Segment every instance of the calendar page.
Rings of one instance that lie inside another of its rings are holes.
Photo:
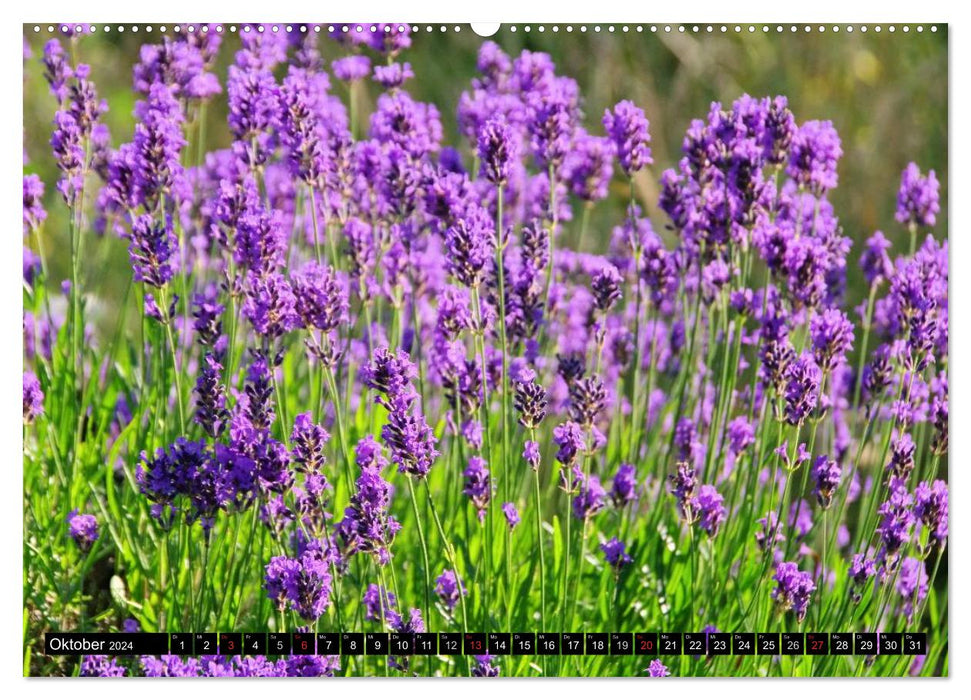
[[[948,24],[497,24],[357,23],[65,24],[23,24],[23,672],[25,676],[650,677],[891,677],[948,675],[948,285]]]

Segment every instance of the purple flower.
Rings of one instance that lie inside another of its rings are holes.
[[[23,175],[23,231],[25,235],[30,231],[38,228],[45,219],[47,215],[43,205],[44,185],[42,180],[36,175]]]
[[[33,372],[28,370],[23,372],[23,420],[25,424],[29,424],[33,422],[36,417],[43,414],[44,410],[44,393],[41,388],[39,380]]]
[[[778,584],[771,594],[781,613],[791,611],[795,613],[797,622],[801,623],[805,617],[810,600],[811,595],[815,590],[815,584],[812,576],[808,573],[800,571],[797,564],[792,562],[780,562],[777,567],[774,579]]]
[[[521,374],[514,383],[514,407],[519,414],[519,423],[528,429],[533,429],[538,427],[547,414],[548,398],[546,390],[535,381],[535,372],[530,370]]]
[[[587,202],[602,200],[607,196],[609,184],[613,173],[613,165],[614,143],[608,139],[581,133],[575,137],[573,147],[564,159],[563,172],[564,180],[568,183],[572,192],[581,199]]]
[[[842,311],[831,308],[814,315],[810,323],[810,334],[812,342],[814,358],[821,369],[827,373],[846,361],[846,353],[851,349],[854,338],[853,325]]]
[[[611,308],[621,296],[621,286],[625,280],[614,265],[606,265],[593,277],[591,286],[598,309],[605,312]]]
[[[649,677],[667,677],[671,675],[669,670],[659,658],[651,661],[646,671]]]
[[[290,437],[293,459],[299,470],[314,474],[318,474],[323,466],[324,458],[323,452],[325,443],[330,439],[330,435],[323,427],[312,422],[311,413],[298,414],[295,418],[293,430]]]
[[[698,525],[711,537],[715,537],[726,517],[726,510],[723,504],[724,499],[712,485],[702,485],[692,503],[692,511],[697,518]]]
[[[909,557],[902,561],[896,584],[896,589],[902,600],[902,607],[908,623],[912,623],[915,610],[915,605],[919,606],[920,602],[926,597],[929,589],[929,580],[923,560]]]
[[[156,221],[150,214],[142,214],[133,220],[128,252],[133,271],[133,279],[137,282],[142,282],[152,287],[161,288],[175,275],[175,259],[178,249],[178,241],[173,231],[171,218],[166,214],[163,221]]]
[[[453,611],[466,591],[465,586],[454,571],[446,569],[442,574],[435,579],[435,584],[434,591],[440,598],[443,605],[449,612]]]
[[[606,390],[602,381],[597,375],[578,379],[569,385],[570,405],[570,417],[580,425],[588,428],[593,425],[604,408],[606,400]]]
[[[221,435],[229,416],[226,406],[225,387],[222,382],[223,366],[211,352],[204,356],[195,385],[196,403],[196,410],[194,419],[212,439],[216,439]]]
[[[840,139],[831,121],[808,121],[799,127],[792,139],[789,162],[787,172],[798,184],[805,187],[815,195],[820,196],[837,185],[837,163],[842,154]]]
[[[386,65],[375,65],[373,73],[373,77],[375,81],[386,89],[393,89],[400,88],[406,80],[414,77],[414,73],[410,64],[406,62],[404,63],[393,63]]]
[[[494,235],[494,224],[490,215],[481,207],[473,205],[466,210],[463,216],[455,221],[445,232],[446,264],[449,273],[462,284],[470,288],[478,288],[484,277],[487,264],[491,264],[495,244]]]
[[[387,464],[378,445],[371,436],[367,436],[357,444],[357,463],[362,471],[356,482],[356,492],[351,496],[350,503],[345,510],[344,517],[336,526],[336,532],[341,541],[343,551],[347,554],[362,552],[375,554],[380,564],[386,564],[390,559],[389,547],[401,526],[389,513],[393,491],[391,485],[381,477],[381,471]]]
[[[636,470],[634,466],[626,463],[622,463],[614,476],[610,493],[610,498],[616,507],[622,508],[630,503],[636,498],[637,494]]]
[[[543,88],[528,92],[525,99],[527,111],[527,124],[531,148],[538,168],[544,171],[551,167],[556,172],[570,148],[577,121],[577,85],[572,79],[552,77]]]
[[[894,437],[891,443],[891,457],[886,469],[889,474],[902,481],[906,481],[915,466],[915,458],[916,446],[909,433],[904,432]]]
[[[73,76],[72,68],[61,44],[58,39],[51,39],[44,45],[43,54],[41,60],[45,68],[44,76],[49,85],[51,94],[55,96],[59,103],[63,103],[68,98],[68,82]]]
[[[653,162],[650,147],[649,123],[642,110],[631,101],[625,100],[616,104],[612,110],[604,110],[603,125],[609,137],[614,143],[622,169],[629,176]]]
[[[785,372],[785,414],[787,422],[791,425],[801,425],[816,407],[818,403],[822,380],[822,373],[812,356],[805,352],[790,363]]]
[[[421,411],[417,393],[411,384],[411,378],[416,375],[416,368],[404,352],[393,353],[387,348],[380,348],[375,351],[374,359],[361,369],[363,383],[385,395],[376,400],[389,411],[387,421],[382,428],[382,438],[390,449],[393,461],[398,465],[399,471],[421,478],[426,476],[434,460],[439,454],[435,447],[437,440]]]
[[[265,584],[268,596],[277,602],[280,607],[290,606],[305,620],[316,621],[329,606],[332,580],[326,556],[320,546],[309,546],[299,558],[289,558],[282,556],[273,557],[266,568]]]
[[[862,590],[870,579],[876,574],[876,562],[863,554],[857,553],[852,560],[849,569],[849,575],[852,580],[851,597],[854,603],[859,603],[862,598]]]
[[[185,119],[180,102],[171,89],[164,85],[157,83],[151,86],[147,100],[136,103],[135,114],[137,120],[133,140],[135,170],[134,174],[142,202],[154,204],[161,196],[171,194],[181,199],[185,187],[184,172],[181,162],[181,152],[186,143],[182,130],[182,124]]]
[[[873,235],[866,240],[864,250],[860,257],[859,265],[869,286],[885,279],[889,279],[893,273],[893,265],[887,252],[892,246],[891,242],[885,238],[882,232],[876,230]]]
[[[565,466],[571,466],[579,453],[585,450],[585,442],[582,429],[578,424],[572,421],[568,421],[555,427],[553,431],[553,439],[558,448],[555,459]]]
[[[502,503],[502,510],[510,530],[514,530],[520,521],[520,517],[516,506],[510,502]]]
[[[925,482],[921,482],[917,487],[914,494],[914,515],[927,529],[929,536],[927,548],[928,552],[935,547],[942,550],[948,537],[949,495],[947,483],[936,479],[930,486]]]
[[[523,457],[527,463],[534,471],[538,470],[540,459],[540,452],[538,442],[527,440],[524,444]]]
[[[251,324],[256,333],[269,339],[277,339],[297,327],[300,319],[296,311],[297,301],[290,284],[282,274],[276,272],[264,275],[251,271],[247,275],[244,289],[245,297],[242,308],[243,314]]]
[[[677,465],[677,471],[669,476],[670,486],[669,492],[677,498],[680,517],[688,523],[694,522],[696,516],[693,510],[695,493],[697,486],[697,479],[695,475],[695,471],[688,462],[680,461]]]
[[[732,453],[736,455],[740,454],[755,442],[755,433],[754,428],[748,420],[743,416],[738,416],[728,424],[728,430],[729,448]]]
[[[331,67],[335,76],[339,79],[346,82],[352,82],[364,79],[371,73],[371,60],[366,56],[356,55],[352,55],[333,61]]]
[[[500,116],[491,119],[483,125],[478,135],[477,154],[481,164],[481,175],[497,186],[503,186],[509,177],[510,169],[518,157],[518,151],[519,145],[513,130],[504,117]]]
[[[600,548],[604,554],[607,563],[618,573],[627,564],[632,563],[632,558],[627,554],[625,544],[614,536],[608,541],[601,544]]]
[[[296,311],[306,329],[313,328],[327,333],[337,328],[346,318],[349,304],[346,291],[332,268],[312,261],[307,263],[292,278],[293,293],[296,298]]]
[[[888,562],[893,563],[899,550],[910,541],[912,527],[914,523],[914,514],[912,510],[913,498],[908,492],[904,483],[895,477],[891,477],[888,496],[878,509],[879,520],[876,531],[883,543],[883,555]]]
[[[492,495],[492,490],[490,473],[485,460],[477,456],[472,456],[469,460],[467,468],[462,472],[465,479],[463,494],[469,497],[476,509],[480,522],[484,519],[486,511]]]
[[[94,542],[99,539],[99,527],[95,516],[88,514],[80,514],[78,510],[74,509],[69,514],[66,521],[68,525],[68,531],[70,536],[75,542],[81,551],[85,552],[89,551]]]
[[[778,517],[775,511],[770,511],[762,518],[755,521],[760,525],[760,529],[755,533],[755,539],[760,550],[765,551],[786,540],[778,521]]]
[[[494,663],[494,657],[487,655],[474,655],[475,662],[471,670],[472,677],[500,677],[500,669],[498,665]]]
[[[362,597],[362,602],[365,607],[365,620],[369,621],[382,620],[381,612],[383,611],[386,618],[387,614],[393,611],[397,604],[397,599],[393,593],[375,584],[369,584]]]
[[[597,476],[593,475],[586,476],[580,473],[576,485],[577,493],[573,500],[572,506],[574,517],[580,520],[585,520],[594,516],[604,509],[605,505],[606,492]]]
[[[936,222],[936,214],[940,211],[939,198],[939,184],[934,171],[930,170],[926,176],[922,176],[916,163],[911,162],[903,171],[897,201],[896,220],[901,223],[923,227],[933,227]]]
[[[834,460],[830,460],[826,455],[822,455],[817,458],[812,467],[810,475],[813,482],[813,491],[820,506],[824,509],[829,509],[836,490],[839,486],[843,468]]]
[[[127,675],[127,670],[122,666],[117,663],[116,659],[103,655],[84,655],[81,657],[80,672],[80,676],[85,677],[123,677]]]

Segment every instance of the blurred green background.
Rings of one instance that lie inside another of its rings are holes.
[[[785,94],[797,120],[832,119],[842,138],[844,153],[839,169],[839,187],[830,195],[845,231],[855,242],[850,262],[856,262],[862,240],[879,228],[903,251],[907,234],[893,219],[899,174],[908,162],[914,159],[923,170],[934,169],[941,183],[942,207],[935,233],[942,239],[947,231],[948,36],[946,27],[920,33],[843,31],[776,33],[774,25],[769,33],[709,33],[592,32],[511,31],[506,25],[492,38],[513,56],[526,49],[550,52],[560,73],[575,77],[582,89],[587,129],[602,134],[600,119],[605,108],[626,97],[643,107],[649,118],[655,164],[637,181],[638,197],[661,230],[665,221],[655,211],[659,173],[677,163],[683,133],[692,118],[704,118],[712,101],[730,102],[745,91],[755,96]],[[58,175],[48,145],[55,102],[43,80],[42,46],[53,35],[24,27],[25,42],[32,55],[24,64],[24,132],[27,172],[38,172],[47,184],[48,221],[45,230],[54,281],[67,275],[66,211],[53,187]],[[441,111],[448,144],[457,144],[455,110],[460,95],[476,74],[476,53],[483,40],[463,25],[460,32],[419,32],[402,58],[412,64],[416,77],[405,86],[418,99],[434,102]],[[91,64],[92,77],[110,109],[104,120],[111,129],[114,146],[130,138],[133,129],[131,75],[141,44],[161,41],[157,26],[154,32],[94,33],[72,42],[77,60]],[[623,216],[625,186],[617,180],[615,197],[596,206],[587,240],[592,249],[603,250],[611,227]],[[122,292],[127,274],[124,242],[108,243],[106,269],[90,271],[104,282],[102,301]],[[229,145],[224,94],[212,101],[207,112],[207,148]],[[222,82],[239,43],[237,37],[225,32],[216,72]],[[348,51],[325,34],[326,28],[318,35],[321,52],[328,61]],[[861,279],[851,263],[849,285],[852,304],[862,298]],[[372,103],[379,90],[370,84],[364,101]],[[345,88],[335,79],[333,90],[339,94]]]

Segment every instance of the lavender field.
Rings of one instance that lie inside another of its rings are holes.
[[[23,391],[24,478],[23,673],[39,676],[948,676],[948,312],[946,35],[899,51],[876,37],[795,38],[808,66],[823,70],[823,55],[850,46],[855,84],[812,82],[790,50],[756,37],[717,44],[720,67],[692,62],[690,45],[656,37],[528,37],[503,29],[495,38],[410,31],[410,25],[368,25],[346,33],[320,25],[210,25],[141,28],[138,33],[24,26]],[[724,656],[45,656],[42,635],[51,631],[296,632],[924,632],[927,654]],[[747,51],[771,53],[779,74],[737,73]],[[584,57],[598,57],[603,82]]]

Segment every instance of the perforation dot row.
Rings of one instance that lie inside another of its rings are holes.
[[[925,25],[808,25],[575,25],[509,25],[505,27],[509,32],[544,32],[615,33],[690,33],[694,34],[735,33],[789,33],[862,32],[911,32],[924,33]],[[189,33],[214,31],[218,33],[255,32],[261,33],[268,31],[275,33],[312,32],[375,33],[379,31],[405,33],[464,31],[460,25],[385,25],[379,30],[379,25],[295,25],[291,24],[255,25],[189,25],[185,26],[119,25],[94,25],[32,25],[33,32],[73,34],[103,32],[160,32]],[[927,29],[935,34],[938,30],[938,25],[930,25]]]

